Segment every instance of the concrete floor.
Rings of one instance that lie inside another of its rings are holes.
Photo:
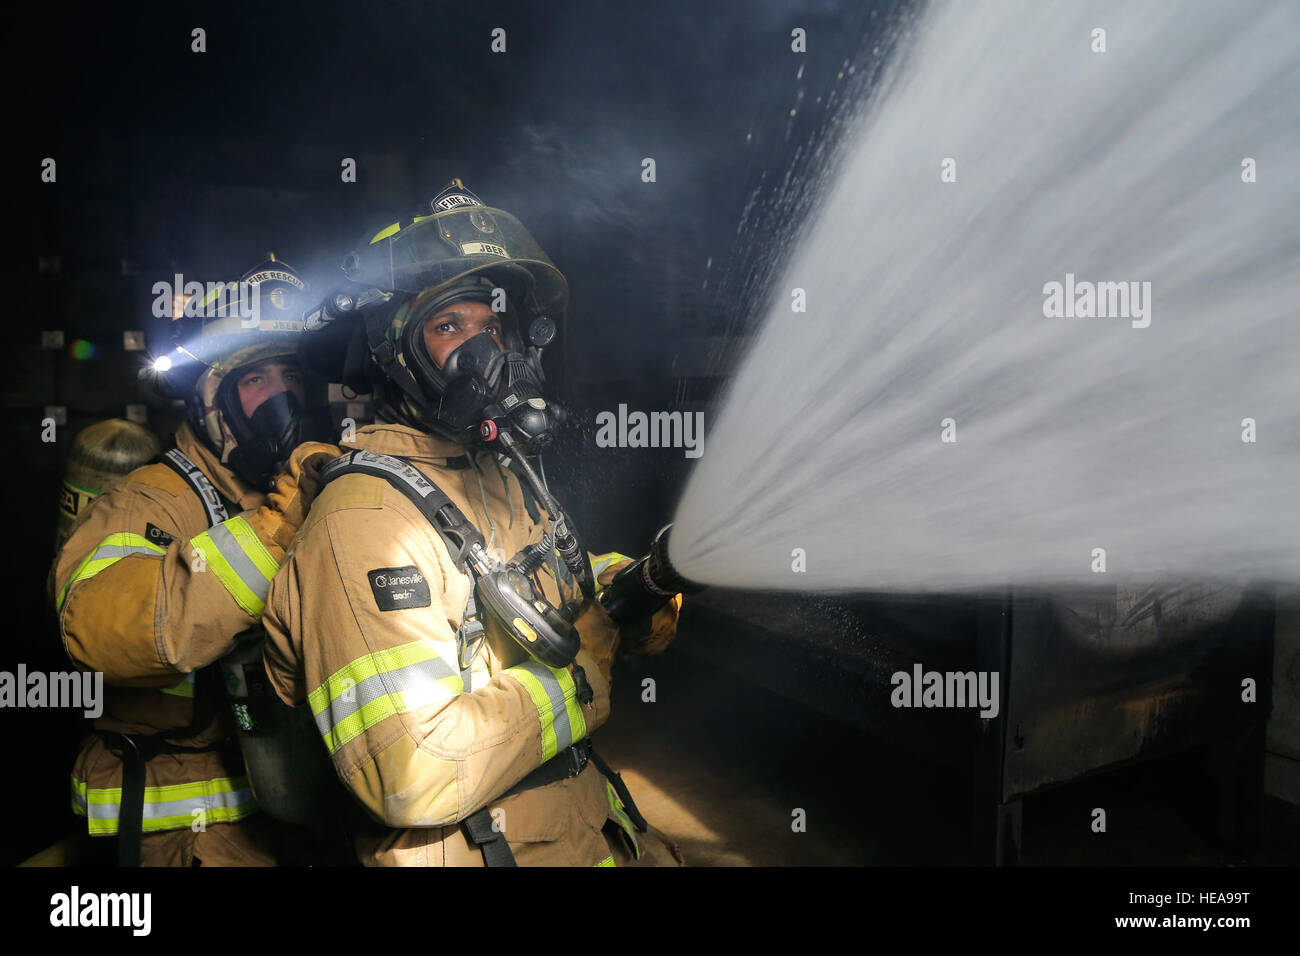
[[[971,863],[970,774],[938,767],[716,668],[679,645],[657,659],[621,659],[616,670],[612,718],[596,736],[598,750],[623,777],[646,819],[679,842],[690,864],[704,866],[864,865],[963,865]],[[1025,802],[1023,860],[1026,865],[1294,865],[1300,862],[1300,807],[1265,797],[1262,845],[1252,854],[1235,853],[1214,843],[1214,789],[1194,753],[1115,771],[1028,798]],[[1099,835],[1090,829],[1092,807],[1106,807],[1109,831]],[[641,701],[641,680],[655,678],[656,702]],[[806,811],[806,832],[792,832],[792,812],[797,808]]]

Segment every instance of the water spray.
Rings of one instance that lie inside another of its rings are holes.
[[[1300,326],[1294,321],[1300,293],[1300,179],[1291,171],[1300,148],[1300,5],[1267,3],[1079,4],[927,5],[854,120],[771,296],[771,304],[710,431],[710,451],[693,470],[674,517],[673,559],[679,574],[715,585],[776,590],[950,592],[1026,585],[1056,588],[1195,579],[1235,582],[1300,579]],[[816,423],[834,422],[833,443]]]

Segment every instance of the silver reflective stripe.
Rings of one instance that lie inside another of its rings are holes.
[[[163,553],[155,548],[142,546],[122,545],[108,545],[97,548],[87,563],[109,558],[119,559],[136,554],[148,554],[157,557],[161,557]]]
[[[323,737],[328,737],[339,723],[366,706],[389,694],[404,693],[407,710],[447,697],[447,690],[439,681],[456,675],[441,658],[427,660],[373,675],[355,684],[331,700],[327,708],[313,717]]]
[[[265,602],[269,591],[270,581],[246,554],[235,537],[223,523],[212,527],[208,533],[214,544],[240,579],[261,601]]]
[[[169,801],[153,802],[146,801],[143,805],[143,820],[152,820],[175,816],[188,816],[197,810],[206,811],[224,808],[233,808],[249,804],[253,799],[250,787]],[[86,797],[74,790],[73,798],[79,807],[86,811],[89,819],[98,820],[117,820],[120,815],[120,803],[88,803]]]
[[[195,810],[211,810],[221,808],[232,808],[250,803],[253,798],[250,787],[231,791],[213,793],[205,796],[179,800],[144,804],[144,819],[155,819],[191,813]]]
[[[573,742],[573,735],[566,704],[565,695],[555,675],[544,665],[539,662],[531,660],[515,666],[515,669],[525,670],[534,676],[545,690],[550,701],[552,713],[552,725],[557,739],[557,752],[571,746]]]

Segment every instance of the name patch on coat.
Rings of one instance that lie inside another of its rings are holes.
[[[146,539],[151,543],[166,548],[175,540],[174,536],[162,530],[152,523],[146,523]]]
[[[424,576],[415,565],[402,567],[374,569],[368,572],[368,577],[378,608],[382,611],[410,608],[427,607],[431,605],[429,586]]]

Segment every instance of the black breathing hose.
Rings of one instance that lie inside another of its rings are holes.
[[[529,463],[505,430],[496,430],[495,440],[518,466],[551,519],[555,548],[578,583],[584,598],[590,599],[595,596],[595,580],[587,556],[578,539],[569,529],[565,515]]]

